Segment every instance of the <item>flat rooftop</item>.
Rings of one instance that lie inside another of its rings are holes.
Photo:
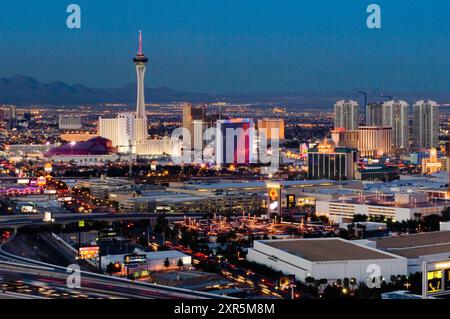
[[[328,261],[364,260],[387,259],[396,259],[396,257],[386,253],[377,251],[342,239],[332,238],[334,239],[307,239],[291,240],[269,241],[262,241],[263,244],[273,247],[313,262]]]
[[[225,181],[217,183],[208,183],[204,182],[194,183],[186,183],[181,186],[174,186],[173,188],[189,189],[201,191],[214,190],[222,190],[229,189],[227,190],[238,189],[267,189],[267,182],[252,181],[248,181],[232,182]],[[305,188],[309,187],[326,186],[334,186],[339,184],[335,181],[323,180],[299,180],[297,181],[273,181],[272,183],[280,184],[285,188],[296,187]]]
[[[443,244],[450,243],[450,231],[441,231],[439,232],[434,232],[414,234],[402,236],[394,237],[386,237],[375,240],[378,249],[408,248],[416,248],[419,246],[427,246]]]
[[[407,258],[411,259],[416,258],[418,258],[422,256],[442,254],[446,254],[446,253],[450,255],[450,243],[446,244],[442,244],[430,246],[410,248],[402,249],[403,248],[397,249],[389,249],[389,252]]]
[[[390,194],[386,195],[386,199],[375,199],[376,195],[370,195],[365,198],[367,199],[355,198],[348,198],[330,201],[330,203],[340,204],[344,204],[363,205],[384,207],[401,208],[423,208],[444,206],[448,206],[449,204],[447,201],[443,200],[432,201],[428,202],[406,203],[402,204],[403,203],[397,203],[392,199],[387,201],[387,199],[393,196]]]

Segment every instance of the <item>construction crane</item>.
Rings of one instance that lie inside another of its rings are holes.
[[[397,96],[392,96],[381,94],[380,93],[380,97],[383,98],[387,98],[389,102],[390,101],[391,101],[395,99],[396,97]]]
[[[129,157],[129,171],[128,173],[130,178],[132,177],[133,173],[133,163],[134,163],[132,151],[132,147],[135,146],[136,146],[136,144],[132,144],[131,141],[132,140],[128,140],[129,144],[127,145],[117,145],[117,148],[124,147],[128,147],[128,151],[127,154]]]
[[[368,101],[368,96],[369,92],[362,91],[358,91],[357,93],[364,96],[364,106],[366,109]]]

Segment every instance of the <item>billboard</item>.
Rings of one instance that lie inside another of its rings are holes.
[[[147,263],[147,258],[145,254],[130,254],[124,256],[124,264],[128,266],[129,265],[136,265],[143,264]]]
[[[287,197],[287,207],[290,208],[295,208],[296,206],[296,199],[295,195],[292,194],[288,194]]]
[[[422,276],[423,274],[422,283],[422,295],[423,299],[432,296],[450,295],[450,260],[445,261],[435,262],[422,262]]]
[[[427,291],[429,294],[434,293],[440,292],[443,290],[442,285],[443,272],[442,270],[438,270],[436,271],[431,271],[427,272]]]
[[[90,246],[86,247],[80,247],[79,250],[79,258],[84,260],[85,259],[94,259],[98,257],[99,255],[99,250],[100,252],[99,246]]]
[[[117,237],[117,233],[114,230],[110,229],[105,229],[107,230],[103,230],[99,231],[99,236],[98,240],[101,241],[108,241],[113,240]]]
[[[281,215],[281,185],[277,183],[267,183],[268,193],[268,212],[269,216],[276,214]]]

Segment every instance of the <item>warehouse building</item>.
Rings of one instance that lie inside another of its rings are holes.
[[[394,237],[385,237],[375,240],[376,246],[379,250],[385,251],[405,258],[408,260],[408,273],[414,273],[422,271],[422,261],[433,262],[437,262],[450,259],[450,231],[440,231],[436,232],[421,233]]]
[[[308,277],[313,277],[317,279],[326,279],[330,282],[346,278],[354,278],[359,282],[366,282],[373,272],[374,267],[380,269],[380,274],[385,280],[389,280],[392,275],[407,275],[407,260],[403,257],[339,238],[321,238],[316,239],[273,240],[261,241],[254,241],[254,247],[248,250],[247,260],[265,265],[275,270],[288,274],[295,275],[296,279],[303,281]]]

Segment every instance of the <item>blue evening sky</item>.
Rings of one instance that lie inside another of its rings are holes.
[[[9,77],[17,74],[28,75],[46,82],[57,80],[97,87],[117,87],[135,81],[135,71],[131,60],[137,50],[137,34],[140,29],[144,34],[144,51],[150,58],[146,86],[165,86],[178,90],[198,92],[327,90],[365,88],[450,91],[450,1],[446,0],[338,0],[70,0],[0,0],[0,77]],[[366,6],[371,3],[378,3],[382,9],[382,30],[369,30],[366,25]],[[82,11],[82,30],[71,30],[66,27],[66,6],[71,3],[80,4]]]

